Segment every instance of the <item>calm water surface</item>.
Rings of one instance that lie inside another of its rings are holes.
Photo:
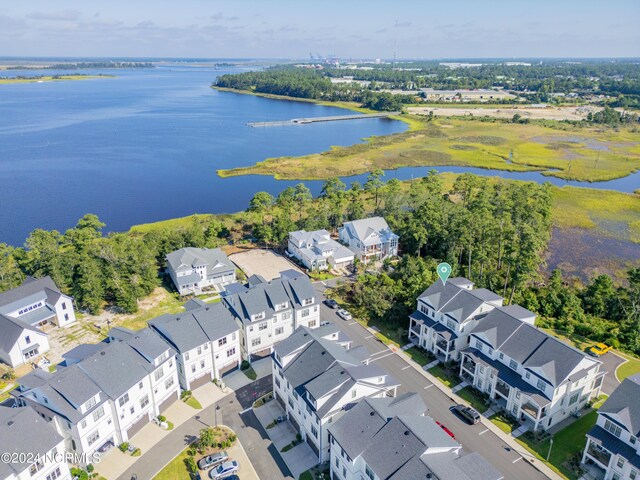
[[[208,87],[217,75],[231,72],[204,67],[164,66],[153,69],[86,71],[82,73],[116,74],[118,78],[0,86],[0,241],[20,246],[30,231],[36,228],[65,230],[86,212],[95,213],[106,223],[109,231],[126,230],[132,225],[199,213],[224,213],[244,210],[255,191],[264,190],[274,194],[299,181],[277,181],[270,177],[249,176],[220,179],[215,170],[251,165],[266,158],[287,155],[297,156],[326,150],[332,145],[351,145],[370,135],[383,135],[403,131],[405,123],[383,119],[376,119],[269,128],[249,128],[245,123],[303,117],[351,114],[346,110],[300,102],[279,101],[238,94],[218,92]],[[569,182],[535,172],[510,172],[463,167],[435,167],[437,171],[465,172],[564,185],[604,188],[630,192],[640,187],[640,172],[621,179],[600,183]],[[386,178],[410,179],[425,175],[432,167],[410,167],[386,172]],[[2,76],[57,73],[49,71],[5,71]],[[322,182],[305,182],[316,195]],[[342,179],[347,183],[354,180],[365,181],[365,174]]]

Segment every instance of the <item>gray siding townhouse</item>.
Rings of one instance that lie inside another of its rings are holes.
[[[16,462],[0,461],[0,480],[70,480],[71,476],[69,468],[63,456],[65,452],[64,438],[58,433],[52,424],[40,416],[30,407],[11,408],[5,407],[0,407],[0,443],[2,453],[17,454],[28,454],[41,456],[34,463],[21,461],[19,456]]]
[[[368,397],[395,397],[399,383],[377,364],[368,364],[369,355],[362,347],[350,348],[351,342],[331,324],[315,330],[304,327],[298,328],[293,335],[275,346],[273,356],[273,384],[274,396],[286,411],[288,418],[317,455],[319,463],[329,460],[329,448],[328,427],[348,411],[358,400]]]
[[[535,314],[517,305],[493,308],[470,332],[468,347],[461,351],[460,376],[477,389],[488,394],[497,404],[531,430],[546,430],[584,407],[587,402],[599,395],[605,372],[600,371],[601,361],[595,359],[534,327],[533,321]]]
[[[45,353],[49,350],[48,334],[29,324],[23,321],[19,318],[14,318],[0,314],[0,361],[12,367],[15,367],[34,360],[38,356]]]
[[[319,298],[308,277],[299,271],[288,270],[280,273],[280,277],[269,281],[257,275],[250,277],[245,285],[237,283],[228,286],[222,296],[222,303],[232,313],[240,327],[242,358],[251,361],[271,355],[274,344],[285,339],[301,326],[312,328],[318,327],[320,322]]]
[[[596,470],[595,478],[600,478],[606,480],[635,480],[640,479],[640,373],[624,380],[600,408],[596,425],[587,434],[587,441],[583,455],[582,462],[587,468]]]
[[[432,418],[424,415],[427,409],[422,399],[415,393],[408,393],[396,398],[364,398],[329,427],[331,478],[335,480],[397,480],[420,479],[445,480],[500,480],[504,476],[477,453],[463,454],[462,446],[441,429]]]
[[[183,390],[192,390],[237,369],[241,363],[240,340],[240,329],[233,316],[222,304],[208,304],[194,298],[185,304],[186,312],[177,314],[169,314],[158,317],[149,322],[150,327],[160,335],[177,353],[177,365],[179,382]]]
[[[224,252],[218,248],[210,249],[187,247],[170,253],[166,256],[168,272],[180,295],[198,294],[207,288],[214,288],[220,291],[226,284],[236,282],[235,266],[228,258]]]
[[[459,277],[450,279],[445,283],[438,280],[424,291],[418,298],[416,311],[410,315],[409,340],[434,354],[445,361],[458,360],[461,350],[467,347],[469,333],[491,310],[503,305],[503,298],[486,289],[474,289],[472,281]]]
[[[381,217],[373,217],[347,222],[339,229],[339,240],[350,248],[359,260],[366,264],[372,262],[383,260],[388,257],[396,256],[398,252],[398,241],[399,237],[391,231],[385,219]]]
[[[354,253],[350,250],[331,238],[329,232],[325,230],[321,230],[309,232],[304,230],[289,232],[288,249],[288,253],[300,261],[309,271],[319,271],[326,270],[330,268],[346,268],[353,264],[354,258]]]

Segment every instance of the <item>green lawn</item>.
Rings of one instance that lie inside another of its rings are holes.
[[[616,352],[618,354],[624,357],[627,361],[618,367],[615,373],[618,380],[621,381],[628,377],[638,373],[640,373],[640,359],[626,355]]]
[[[450,376],[448,372],[443,369],[440,365],[436,365],[427,371],[434,376],[444,384],[450,388],[451,388],[458,384],[459,380]]]
[[[157,474],[152,480],[191,480],[189,473],[185,465],[184,460],[188,457],[187,453],[187,449],[185,449]]]
[[[420,365],[423,366],[429,363],[436,358],[423,350],[417,347],[411,347],[404,352],[411,357],[411,359]]]
[[[501,413],[497,413],[488,418],[504,432],[508,434],[511,434],[513,430],[517,429],[517,425],[514,420],[509,417],[505,414]]]
[[[192,395],[185,400],[184,399],[185,403],[195,409],[202,409],[202,406],[198,400]]]
[[[465,400],[475,409],[480,413],[482,413],[487,410],[489,406],[483,399],[479,392],[472,387],[468,386],[455,393]]]

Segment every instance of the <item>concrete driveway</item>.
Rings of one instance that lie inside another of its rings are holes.
[[[620,383],[617,379],[615,373],[618,366],[625,362],[625,359],[612,352],[609,352],[599,358],[603,363],[601,369],[607,372],[604,378],[602,389],[603,394],[610,395]]]
[[[288,420],[278,424],[267,430],[267,426],[272,423],[274,419],[285,415],[285,411],[276,400],[272,400],[261,407],[254,409],[254,413],[279,453],[286,463],[294,478],[298,478],[303,472],[318,464],[318,458],[311,448],[308,443],[304,442],[285,452],[281,452],[283,448],[295,440],[298,432],[295,428]]]
[[[254,249],[229,255],[229,259],[241,269],[248,277],[254,274],[260,275],[269,281],[280,276],[281,271],[292,269],[302,271],[298,266],[285,257],[278,254],[271,250],[259,249]]]

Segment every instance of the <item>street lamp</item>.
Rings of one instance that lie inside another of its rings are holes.
[[[551,437],[550,440],[550,444],[546,460],[548,463],[550,456],[551,451],[553,444],[553,437]]]

